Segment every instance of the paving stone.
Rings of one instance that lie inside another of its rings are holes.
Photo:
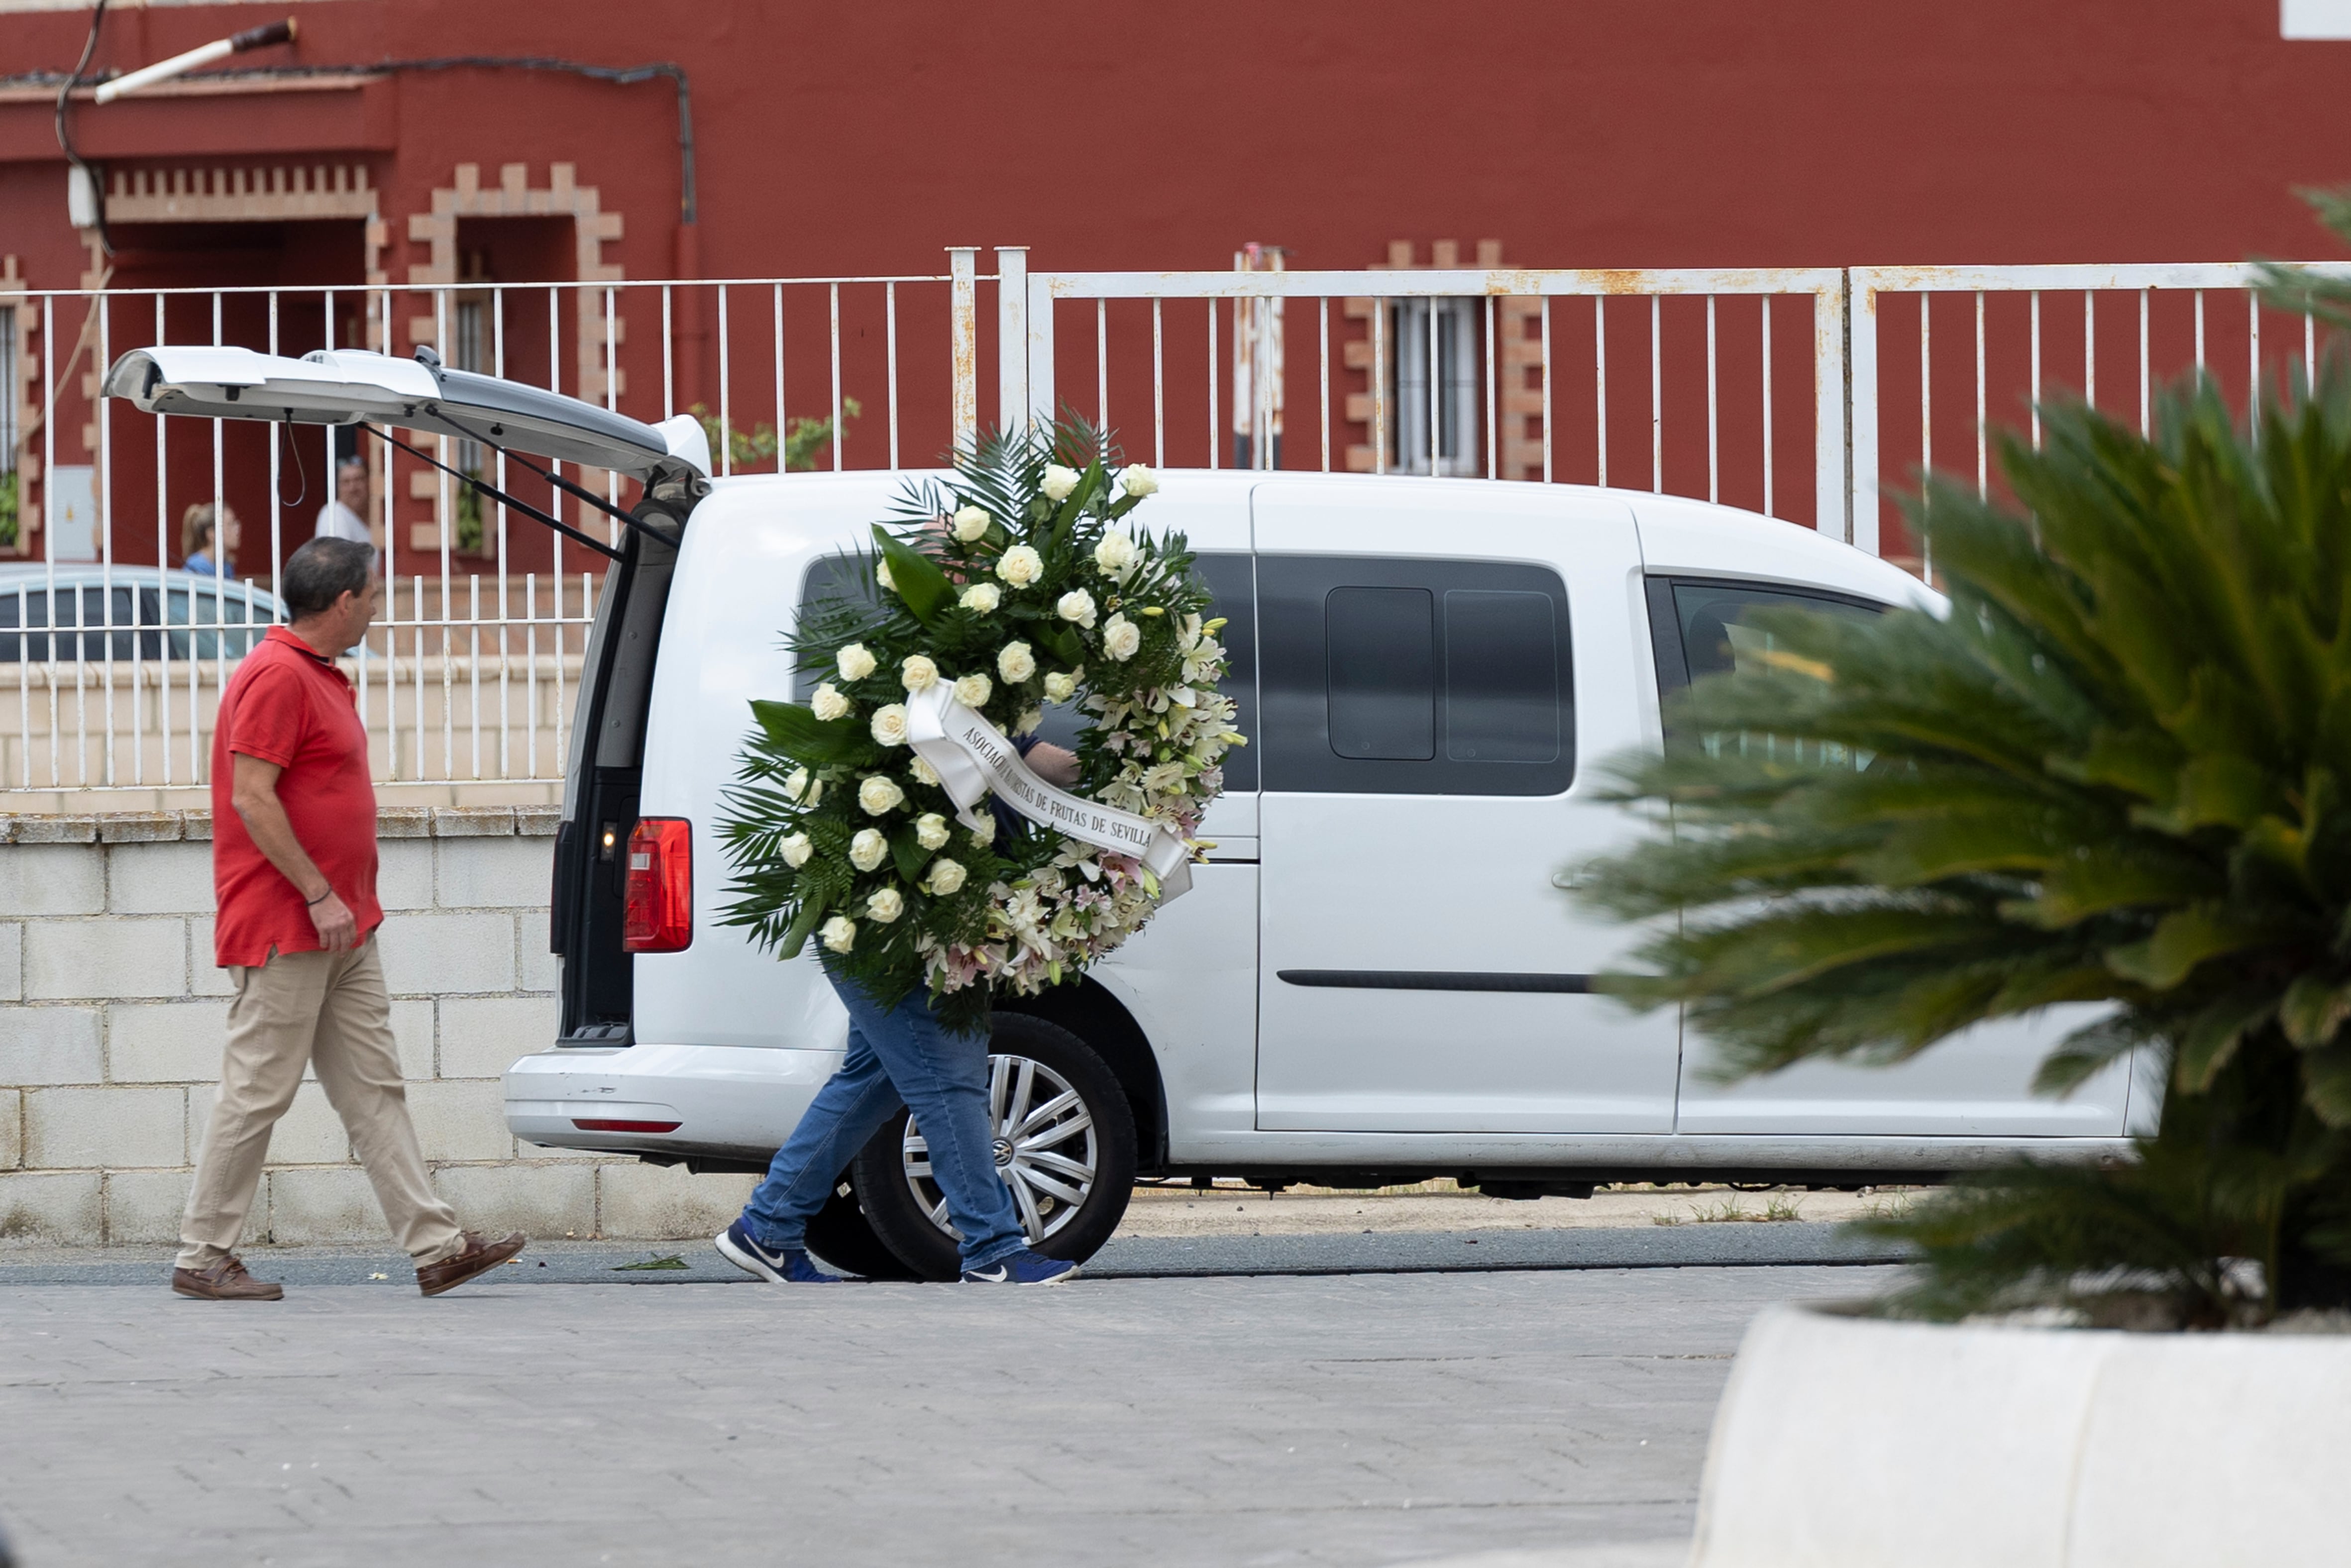
[[[431,809],[413,807],[387,807],[379,809],[377,819],[377,835],[380,840],[426,838],[431,836]]]
[[[104,1239],[100,1175],[95,1171],[70,1172],[0,1172],[0,1246],[31,1244],[92,1246]],[[14,1421],[0,1421],[0,1430],[16,1427]]]
[[[657,1283],[699,1271],[601,1273],[637,1283],[531,1285],[564,1274],[559,1243],[444,1298],[423,1299],[389,1239],[339,1286],[290,1283],[287,1301],[263,1309],[196,1307],[150,1283],[0,1291],[0,1431],[40,1431],[11,1455],[9,1526],[28,1563],[411,1561],[420,1528],[448,1532],[468,1562],[655,1567],[773,1558],[788,1521],[787,1557],[856,1568],[942,1558],[977,1568],[1060,1561],[1195,1567],[1363,1568],[1479,1552],[1689,1537],[1711,1418],[1747,1322],[1767,1303],[1867,1289],[1847,1270],[1729,1270],[1078,1282],[1050,1291],[906,1285],[807,1288]],[[257,1248],[247,1258],[262,1278],[301,1276]]]
[[[98,842],[99,821],[95,815],[46,815],[16,817],[11,841],[20,845],[45,844],[88,844]]]
[[[16,1006],[0,1016],[0,1083],[21,1085],[100,1082],[104,1078],[100,1010],[91,1007]]]
[[[559,805],[518,806],[515,808],[516,831],[519,836],[553,837],[559,832],[561,821],[562,809]]]
[[[107,1008],[107,1079],[118,1082],[190,1082],[216,1081],[221,1069],[226,1032],[227,1002],[213,1000],[153,1003],[115,1003]]]
[[[26,931],[25,996],[33,1000],[184,996],[188,988],[188,921],[180,917],[115,917],[93,920],[33,922]]]
[[[92,845],[23,840],[25,824],[40,819],[19,819],[19,841],[0,851],[0,915],[48,915],[97,914],[104,909],[105,852]]]

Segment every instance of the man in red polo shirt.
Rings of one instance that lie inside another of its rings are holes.
[[[235,983],[222,1082],[188,1200],[172,1287],[180,1295],[210,1300],[279,1300],[283,1287],[252,1279],[234,1252],[254,1199],[274,1124],[290,1105],[308,1063],[339,1116],[426,1295],[438,1295],[516,1256],[526,1243],[518,1232],[494,1243],[464,1229],[433,1186],[407,1109],[375,933],[383,917],[376,894],[375,803],[355,692],[332,658],[365,635],[381,594],[369,546],[332,538],[311,540],[289,558],[281,583],[292,624],[274,627],[242,664],[222,696],[212,752],[217,959]]]

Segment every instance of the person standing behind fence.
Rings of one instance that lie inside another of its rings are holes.
[[[241,540],[241,523],[232,508],[206,504],[191,505],[183,513],[183,570],[194,574],[233,579],[235,575],[235,553]]]
[[[293,622],[274,627],[241,664],[221,698],[212,755],[217,959],[234,983],[222,1079],[185,1210],[171,1288],[180,1295],[206,1300],[279,1300],[282,1286],[253,1279],[235,1252],[259,1182],[271,1134],[311,1064],[426,1295],[440,1294],[516,1256],[526,1243],[519,1232],[493,1242],[464,1229],[433,1186],[407,1108],[378,945],[376,808],[354,688],[326,652],[358,644],[373,618],[381,591],[369,545],[334,538],[308,541],[287,561],[281,586]]]
[[[336,494],[319,511],[314,528],[314,538],[340,538],[362,544],[372,544],[371,536],[365,519],[369,497],[369,474],[365,459],[355,455],[343,459],[336,468]]]

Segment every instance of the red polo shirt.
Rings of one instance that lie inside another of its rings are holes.
[[[297,839],[356,918],[361,940],[382,922],[377,896],[376,807],[370,774],[366,735],[349,678],[280,624],[244,660],[221,699],[212,752],[217,965],[259,967],[272,954],[316,951],[321,946],[302,894],[256,847],[233,806],[233,754],[243,753],[281,767],[276,788]]]

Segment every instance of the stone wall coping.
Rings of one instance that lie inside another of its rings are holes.
[[[111,844],[211,840],[214,814],[208,810],[183,810],[55,815],[0,813],[0,844]],[[378,810],[379,839],[458,838],[517,836],[552,837],[559,827],[560,807],[551,805],[471,807],[392,807]]]

